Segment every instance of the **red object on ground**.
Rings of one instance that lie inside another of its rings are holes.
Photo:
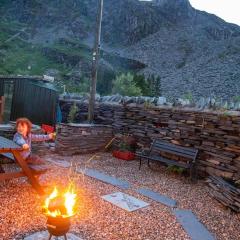
[[[117,159],[128,160],[134,160],[135,156],[135,154],[131,152],[127,151],[123,152],[121,151],[114,150],[112,153],[114,157],[119,158]]]
[[[51,125],[42,124],[41,129],[42,127],[42,131],[43,129],[46,133],[50,134],[48,133],[54,133],[54,127],[50,126]]]

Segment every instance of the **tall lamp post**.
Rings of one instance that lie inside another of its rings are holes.
[[[97,19],[97,23],[96,30],[94,47],[93,51],[92,68],[92,76],[90,88],[90,95],[88,113],[88,120],[91,124],[93,122],[94,118],[94,112],[95,102],[96,90],[97,74],[99,59],[100,51],[101,31],[101,27],[103,11],[103,0],[99,0],[99,5]]]

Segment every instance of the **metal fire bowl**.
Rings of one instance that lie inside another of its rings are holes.
[[[47,228],[50,234],[54,236],[62,236],[66,234],[69,230],[70,228],[70,217],[66,218],[60,217],[54,217],[48,216],[47,223]]]

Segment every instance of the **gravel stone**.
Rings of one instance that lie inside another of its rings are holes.
[[[204,181],[200,181],[196,184],[191,184],[188,178],[182,176],[167,172],[166,168],[156,163],[151,164],[152,169],[149,169],[145,163],[139,171],[137,161],[125,161],[114,158],[108,153],[98,153],[96,158],[89,162],[91,155],[78,155],[66,158],[55,154],[47,155],[51,159],[62,160],[72,162],[82,168],[92,168],[129,182],[134,187],[123,192],[146,202],[150,203],[150,206],[130,213],[123,210],[103,200],[101,196],[120,191],[119,188],[80,174],[75,174],[69,171],[69,169],[57,166],[52,163],[48,163],[51,168],[45,175],[41,176],[40,181],[43,185],[52,186],[45,189],[50,193],[54,186],[63,187],[67,187],[70,179],[75,182],[76,189],[78,197],[77,206],[77,214],[73,217],[70,232],[79,236],[86,240],[119,240],[123,239],[130,240],[190,240],[190,238],[177,221],[170,208],[156,202],[137,193],[135,189],[143,187],[167,196],[177,201],[179,209],[190,209],[215,237],[218,240],[239,240],[240,224],[239,215],[233,214],[224,208],[215,200],[211,198],[209,192],[210,190]],[[39,197],[34,190],[28,183],[26,179],[22,178],[0,183],[0,219],[1,223],[0,228],[0,240],[7,240],[12,239],[17,240],[21,240],[34,233],[46,230],[46,217],[42,214],[43,197]],[[13,164],[9,164],[6,168],[13,169]]]

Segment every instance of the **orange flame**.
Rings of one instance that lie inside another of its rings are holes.
[[[75,214],[74,207],[76,203],[76,194],[75,194],[72,186],[70,186],[68,190],[64,193],[63,194],[59,193],[59,192],[56,187],[54,189],[52,193],[46,199],[43,208],[46,215],[54,217],[58,217],[60,216],[64,218],[70,217],[74,215]],[[62,206],[55,206],[54,210],[50,208],[51,203],[57,200],[58,199],[62,199]],[[62,211],[62,208],[64,208],[64,214]],[[58,209],[58,207],[61,208],[61,209]]]

